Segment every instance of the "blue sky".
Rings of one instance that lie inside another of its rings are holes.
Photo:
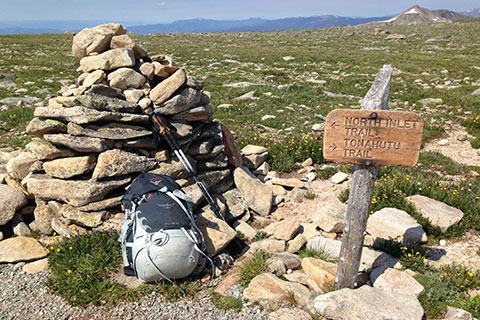
[[[223,19],[242,19],[252,17],[257,17],[269,19],[299,16],[309,16],[327,14],[346,16],[358,16],[367,17],[393,15],[402,11],[413,5],[417,4],[430,9],[447,9],[459,11],[480,7],[480,0],[427,0],[423,1],[383,0],[369,0],[365,1],[355,0],[236,0],[0,0],[0,21],[39,20],[97,20],[126,22],[130,21],[163,23],[181,19],[200,18]]]

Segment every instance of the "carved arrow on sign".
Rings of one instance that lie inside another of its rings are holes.
[[[336,144],[334,144],[330,146],[331,150],[333,151],[337,148]]]
[[[335,129],[337,125],[338,126],[337,124],[336,126],[336,122],[332,122],[330,126],[331,128]]]

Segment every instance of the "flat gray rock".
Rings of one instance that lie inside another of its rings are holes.
[[[427,242],[427,236],[421,225],[412,217],[407,212],[393,208],[384,208],[371,215],[368,219],[366,231],[368,234],[366,239],[374,245],[379,245],[386,240],[392,239],[395,241],[406,244],[421,243]]]
[[[44,139],[53,144],[57,145],[61,145],[73,150],[80,152],[101,152],[113,147],[113,141],[99,138],[74,136],[67,134],[44,134]]]
[[[0,263],[15,263],[25,261],[32,261],[44,258],[49,254],[48,250],[41,245],[36,239],[29,237],[20,236],[18,237],[11,238],[1,241],[0,242]]]
[[[78,124],[85,124],[102,121],[115,121],[119,122],[148,124],[149,120],[147,115],[132,114],[106,111],[101,111],[79,106],[68,108],[57,108],[37,107],[34,112],[35,117],[55,119],[65,122],[72,122]]]
[[[399,259],[392,256],[382,251],[373,249],[368,247],[363,247],[360,265],[359,267],[360,271],[366,271],[377,267],[384,266],[393,267],[398,266]],[[307,241],[307,248],[317,250],[322,250],[326,252],[333,257],[338,259],[340,257],[341,241],[332,239],[326,238],[322,236],[317,236],[312,238]]]
[[[94,109],[100,111],[122,112],[129,113],[133,113],[139,110],[138,105],[116,98],[98,94],[85,94],[77,97],[77,99],[81,105],[87,108]]]
[[[429,219],[432,225],[437,226],[441,229],[442,232],[446,232],[448,228],[458,222],[463,218],[464,214],[461,210],[450,206],[442,202],[420,195],[414,195],[407,198],[423,216]]]
[[[67,203],[77,207],[86,205],[92,202],[98,201],[102,199],[111,191],[125,185],[131,181],[130,177],[113,178],[109,180],[100,182],[85,180],[64,180],[56,179],[43,175],[34,175],[28,179],[27,185],[27,189],[37,198],[45,200],[55,200]]]
[[[334,320],[415,320],[423,319],[424,311],[420,303],[414,295],[404,295],[385,290],[374,288],[366,285],[356,289],[344,289],[319,295],[307,303],[307,310],[319,316]]]
[[[152,131],[140,126],[136,126],[120,123],[110,123],[102,126],[88,125],[81,126],[74,123],[69,123],[67,127],[68,133],[75,136],[83,136],[106,139],[113,140],[119,140],[134,139],[152,135]]]
[[[26,132],[29,134],[38,135],[42,135],[50,133],[61,133],[66,132],[66,125],[62,122],[57,120],[49,119],[44,120],[37,118],[33,118],[29,123],[26,128]]]
[[[417,296],[424,292],[424,287],[416,280],[413,277],[402,271],[391,268],[380,267],[380,268],[375,269],[371,272],[370,277],[374,287],[380,289],[388,290],[397,293],[408,295],[413,295]]]

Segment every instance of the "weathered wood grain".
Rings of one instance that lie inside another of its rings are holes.
[[[347,288],[354,288],[356,283],[360,262],[363,245],[364,235],[366,227],[375,179],[377,174],[377,166],[372,166],[354,165],[349,198],[347,207],[345,228],[344,228],[340,256],[335,283],[336,289]],[[393,68],[389,65],[384,65],[379,71],[373,84],[366,96],[362,104],[362,109],[371,110],[384,110],[388,109],[388,100]]]

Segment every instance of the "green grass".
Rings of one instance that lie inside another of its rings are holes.
[[[254,252],[238,265],[237,272],[240,278],[239,282],[242,287],[247,287],[250,282],[253,278],[267,270],[267,264],[266,262],[271,255],[262,250],[259,250]]]
[[[337,173],[338,171],[339,170],[333,167],[327,167],[324,169],[320,169],[316,171],[317,173],[316,177],[322,180],[327,180]]]
[[[370,208],[371,214],[385,207],[391,207],[404,210],[417,220],[429,236],[438,237],[458,237],[462,235],[469,229],[480,229],[480,182],[479,178],[464,180],[458,183],[446,182],[435,172],[429,172],[424,169],[426,164],[432,170],[444,170],[449,173],[454,174],[465,173],[466,167],[455,163],[451,160],[438,154],[422,153],[419,165],[415,168],[383,167],[379,170]],[[463,219],[451,227],[443,234],[438,227],[431,225],[429,221],[420,214],[411,203],[407,201],[406,197],[417,194],[423,195],[459,209],[464,213]],[[338,197],[342,201],[347,201],[350,190],[346,190]]]
[[[257,233],[252,240],[252,242],[258,241],[261,240],[268,238],[268,233],[264,231],[258,231]]]
[[[317,250],[309,248],[302,248],[298,253],[298,254],[301,259],[309,257],[318,259],[329,262],[337,262],[338,259],[323,249]]]
[[[117,234],[96,232],[72,238],[63,242],[59,246],[50,246],[51,254],[48,261],[51,274],[47,280],[47,286],[55,293],[63,297],[72,305],[86,306],[90,304],[111,306],[120,301],[134,301],[145,295],[155,292],[161,294],[168,300],[173,301],[186,296],[193,297],[201,288],[201,281],[184,281],[174,285],[167,284],[162,282],[154,285],[150,284],[144,284],[134,289],[130,289],[113,281],[111,276],[122,262],[121,251]]]
[[[211,301],[214,306],[219,309],[224,310],[228,310],[232,309],[238,311],[242,309],[243,304],[241,299],[236,298],[232,296],[226,296],[216,292],[212,292],[210,296]]]
[[[480,276],[464,267],[459,265],[454,264],[452,265],[444,265],[437,269],[433,269],[425,273],[421,273],[415,276],[416,280],[425,287],[425,291],[419,296],[419,300],[424,308],[427,318],[432,319],[443,317],[446,310],[446,306],[448,305],[464,309],[469,312],[475,317],[480,316],[480,301],[479,297],[470,298],[467,290],[480,288]]]

